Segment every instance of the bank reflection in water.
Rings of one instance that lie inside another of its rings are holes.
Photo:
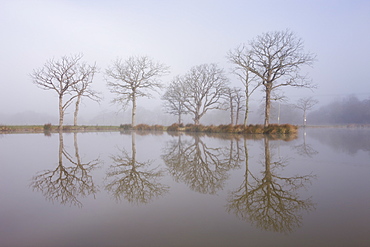
[[[169,187],[159,182],[160,178],[164,175],[164,171],[157,168],[151,168],[153,161],[150,160],[146,161],[138,161],[136,157],[136,147],[135,140],[136,132],[131,132],[132,142],[131,141],[132,148],[131,157],[125,149],[120,149],[120,153],[111,156],[112,164],[109,168],[106,180],[108,181],[105,189],[110,192],[117,201],[122,200],[122,197],[132,204],[145,204],[160,196],[162,196],[169,191]]]
[[[74,133],[74,157],[65,149],[63,139],[63,133],[59,132],[59,141],[58,164],[56,168],[52,170],[45,170],[39,173],[32,178],[31,186],[34,190],[39,191],[49,200],[53,202],[59,202],[62,204],[82,206],[80,198],[85,197],[90,195],[94,196],[98,192],[98,188],[95,184],[92,176],[91,171],[98,167],[100,160],[96,159],[89,162],[83,162],[80,157],[79,153],[77,137],[77,133]]]
[[[163,151],[162,159],[163,159],[172,177],[178,182],[182,182],[188,185],[190,189],[203,194],[214,194],[219,190],[223,189],[224,184],[228,177],[228,171],[239,166],[239,158],[235,151],[233,144],[233,140],[231,140],[230,149],[224,149],[221,147],[209,147],[199,134],[187,135],[192,137],[192,140],[182,140],[182,135],[180,134],[171,141],[167,143]]]
[[[289,157],[275,157],[271,150],[270,140],[268,136],[264,136],[264,154],[261,163],[262,170],[260,174],[253,174],[249,168],[247,139],[244,139],[245,161],[245,171],[244,180],[238,188],[230,193],[227,206],[227,211],[235,214],[242,219],[250,222],[260,228],[265,230],[279,232],[291,232],[302,225],[302,211],[310,211],[314,209],[314,204],[310,198],[306,199],[299,198],[298,190],[306,187],[315,176],[310,174],[308,175],[299,175],[288,177],[279,174],[279,170],[283,171],[283,169],[288,163]]]

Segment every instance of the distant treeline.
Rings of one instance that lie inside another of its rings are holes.
[[[355,96],[350,96],[341,100],[337,100],[327,105],[321,107],[317,110],[311,112],[308,116],[310,123],[317,124],[370,124],[370,98],[364,100],[360,100]]]

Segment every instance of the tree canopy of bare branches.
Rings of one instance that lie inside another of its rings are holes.
[[[166,91],[162,97],[162,99],[164,102],[164,107],[167,113],[177,116],[178,116],[178,124],[181,124],[182,120],[182,115],[185,115],[189,113],[189,111],[185,106],[185,102],[186,98],[185,88],[183,88],[182,78],[180,76],[176,76],[172,81],[169,86],[168,86]]]
[[[112,102],[122,104],[125,108],[131,101],[132,105],[132,126],[135,127],[135,119],[136,113],[137,97],[152,97],[149,91],[155,91],[163,86],[159,78],[169,72],[169,67],[159,62],[155,62],[147,56],[143,56],[139,57],[130,57],[126,60],[116,59],[111,66],[106,70],[107,80],[107,84],[110,89],[110,91],[116,95],[116,98]]]
[[[186,92],[184,105],[189,112],[194,115],[193,119],[195,124],[199,125],[201,117],[208,111],[214,109],[220,109],[222,104],[220,100],[224,95],[228,85],[228,80],[224,74],[223,70],[219,68],[216,64],[204,64],[195,66],[183,77],[182,87]]]
[[[265,91],[265,118],[264,125],[269,126],[269,119],[271,103],[271,95],[273,90],[285,86],[312,88],[314,86],[308,78],[307,75],[302,75],[301,70],[302,66],[307,65],[311,66],[315,60],[315,56],[313,54],[304,52],[303,41],[292,32],[288,30],[284,31],[268,32],[258,36],[249,43],[250,49],[245,51],[249,60],[246,69],[254,75],[261,81]]]
[[[80,87],[80,84],[91,84],[95,73],[96,73],[96,65],[90,66],[84,62],[80,62],[83,56],[81,53],[77,55],[67,56],[60,57],[62,58],[58,60],[51,59],[46,62],[42,68],[35,69],[31,75],[34,83],[41,88],[45,90],[54,90],[58,94],[59,102],[59,127],[61,130],[63,126],[64,114],[66,109],[77,96],[74,92],[74,88]]]

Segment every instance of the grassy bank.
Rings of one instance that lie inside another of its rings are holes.
[[[240,125],[217,125],[219,126],[209,125],[210,126],[188,124],[186,125],[172,124],[171,126],[153,125],[139,124],[133,128],[128,124],[124,125],[116,126],[68,126],[70,125],[63,126],[63,132],[82,132],[105,131],[123,131],[127,130],[150,131],[158,131],[181,132],[193,132],[216,133],[250,134],[295,134],[298,130],[297,126],[286,124],[281,125],[273,124],[266,128],[262,125],[250,125],[246,126]],[[39,133],[48,132],[52,133],[60,131],[59,130],[58,126],[54,126],[50,124],[42,125],[12,126],[4,125],[0,126],[0,133]]]
[[[59,131],[59,127],[48,124],[44,124],[46,125],[0,125],[0,133],[41,133],[48,132],[52,133],[57,132]],[[120,131],[120,127],[118,126],[75,126],[65,125],[67,126],[63,126],[63,132],[83,132],[104,131]]]
[[[250,125],[246,126],[242,125],[220,125],[216,126],[212,125],[208,126],[198,125],[194,125],[190,124],[185,126],[182,126],[177,124],[173,124],[167,128],[167,131],[176,131],[195,132],[218,133],[224,133],[247,134],[294,134],[298,132],[298,127],[293,125],[285,124],[282,125],[272,124],[265,128],[263,125]]]

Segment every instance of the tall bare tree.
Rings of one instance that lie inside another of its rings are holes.
[[[235,66],[232,73],[236,75],[239,80],[241,81],[244,86],[245,90],[245,98],[244,96],[245,104],[244,126],[246,126],[248,122],[248,116],[250,111],[249,106],[249,102],[252,95],[255,91],[262,84],[262,80],[257,80],[257,76],[250,71],[251,63],[251,53],[244,44],[235,49],[228,52],[227,59]]]
[[[214,109],[220,109],[222,105],[221,99],[224,95],[227,88],[228,79],[225,76],[223,70],[219,68],[216,64],[203,64],[191,68],[189,72],[185,75],[182,88],[184,88],[186,93],[185,102],[185,106],[193,116],[194,124],[199,125],[201,117],[208,111]]]
[[[112,93],[116,94],[116,98],[112,102],[122,104],[125,108],[131,101],[132,105],[132,127],[135,127],[135,121],[137,101],[137,97],[146,97],[151,98],[152,96],[149,91],[152,91],[164,87],[160,81],[159,78],[169,72],[169,67],[161,63],[155,62],[146,56],[142,56],[140,57],[130,57],[124,61],[120,59],[115,60],[112,65],[106,70],[107,80],[107,84]]]
[[[306,126],[306,122],[307,116],[306,118],[307,111],[313,108],[318,102],[318,100],[317,100],[312,97],[306,97],[298,100],[298,102],[293,106],[303,111],[303,126]]]
[[[277,31],[264,33],[250,42],[250,49],[249,53],[250,62],[247,68],[253,74],[262,82],[265,92],[265,118],[264,125],[268,126],[269,122],[271,103],[271,95],[273,90],[285,86],[313,88],[313,85],[306,75],[301,75],[301,67],[305,65],[312,65],[315,59],[314,55],[310,53],[304,53],[303,41],[292,32],[288,30],[285,31]]]
[[[176,76],[172,81],[170,85],[168,86],[166,91],[162,97],[162,100],[164,100],[164,106],[166,110],[166,112],[173,115],[178,116],[178,124],[181,124],[182,120],[182,115],[185,115],[189,113],[189,111],[185,106],[186,94],[182,84],[183,78],[179,76]]]
[[[96,71],[96,66],[90,66],[85,63],[80,62],[83,56],[82,54],[77,54],[79,55],[65,56],[58,60],[51,59],[46,62],[43,68],[35,69],[31,75],[34,83],[41,88],[45,90],[54,90],[58,94],[59,102],[59,128],[63,129],[64,112],[76,96],[73,92],[73,88],[80,84],[90,84]]]

